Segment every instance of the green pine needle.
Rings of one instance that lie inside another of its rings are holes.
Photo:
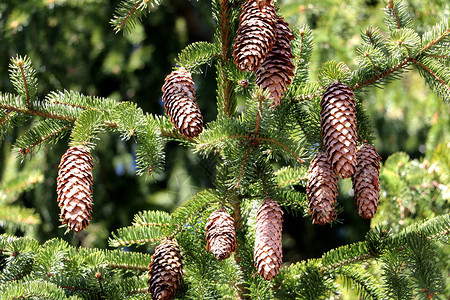
[[[11,59],[11,62],[9,66],[10,75],[10,79],[17,93],[21,95],[22,99],[27,106],[30,107],[31,102],[35,100],[35,98],[37,91],[37,83],[36,72],[32,65],[31,59],[28,57],[17,56]]]
[[[196,42],[189,45],[180,52],[177,59],[176,58],[176,63],[180,66],[184,67],[192,72],[203,64],[208,63],[219,54],[219,50],[216,44],[211,43],[207,42]]]
[[[117,7],[114,15],[110,22],[114,29],[116,33],[122,30],[126,33],[130,33],[137,23],[141,21],[142,17],[146,15],[148,9],[158,7],[162,0],[122,0]]]
[[[92,150],[95,148],[96,142],[99,139],[97,135],[105,129],[104,122],[104,113],[94,110],[84,110],[77,119],[74,125],[71,136],[69,145],[70,147],[82,145]]]

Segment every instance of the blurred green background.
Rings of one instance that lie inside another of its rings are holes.
[[[151,12],[129,35],[115,34],[109,22],[119,1],[93,0],[9,0],[0,2],[0,92],[14,92],[8,77],[8,67],[10,56],[27,55],[32,59],[39,82],[39,97],[43,98],[50,91],[66,89],[103,97],[136,102],[146,112],[163,114],[161,87],[167,74],[171,71],[178,52],[193,41],[212,41],[213,29],[210,1],[166,0],[158,9]],[[166,165],[165,174],[150,178],[134,176],[134,143],[121,141],[118,135],[103,135],[95,153],[94,213],[91,223],[85,231],[76,235],[59,228],[59,209],[56,202],[55,182],[60,158],[67,148],[67,137],[51,149],[41,149],[40,153],[22,164],[12,161],[10,150],[15,138],[28,128],[16,128],[0,146],[0,173],[4,178],[25,167],[41,169],[45,175],[43,183],[21,196],[16,202],[35,209],[41,215],[41,225],[35,235],[41,242],[53,237],[61,237],[73,244],[94,247],[107,247],[107,239],[111,231],[130,224],[134,214],[141,210],[156,209],[170,211],[201,189],[212,185],[215,173],[214,158],[204,159],[194,155],[188,149],[170,141],[166,147]],[[358,95],[368,112],[374,126],[375,142],[383,161],[398,150],[407,153],[405,163],[411,158],[422,164],[429,162],[435,154],[434,147],[440,145],[442,155],[448,157],[450,129],[449,106],[432,94],[415,70],[382,89],[368,88],[367,93]],[[313,29],[315,45],[311,65],[311,80],[316,80],[316,70],[327,60],[343,61],[353,70],[356,66],[356,48],[361,42],[360,31],[373,23],[385,31],[383,9],[385,2],[376,0],[359,0],[351,1],[321,0],[309,1],[286,0],[277,2],[280,12],[293,28],[306,23]],[[354,207],[350,180],[340,181],[339,201],[345,210],[340,216],[341,223],[330,226],[312,226],[311,219],[285,213],[283,239],[284,261],[288,263],[319,256],[324,252],[337,246],[361,240],[370,227],[370,222],[359,219]],[[450,14],[450,4],[444,0],[427,1],[411,0],[409,4],[418,32],[422,33],[441,18]],[[193,77],[197,87],[198,103],[206,121],[215,120],[215,67],[206,65]],[[448,193],[441,200],[447,204],[436,208],[435,213],[448,208]],[[449,188],[448,176],[440,180]],[[386,191],[382,203],[391,199]],[[428,214],[415,215],[420,219]],[[434,135],[426,141],[430,131]]]

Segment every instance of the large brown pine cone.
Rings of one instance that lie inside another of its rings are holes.
[[[293,33],[283,18],[279,17],[278,16],[276,26],[276,40],[273,47],[269,52],[259,68],[256,71],[256,82],[262,89],[268,89],[274,101],[274,105],[275,107],[281,104],[281,99],[283,95],[287,90],[287,86],[292,82],[291,77],[294,76],[294,69],[295,67],[292,60],[294,57],[290,46],[290,42],[294,37]]]
[[[178,129],[180,133],[189,138],[197,137],[203,131],[203,118],[197,105],[194,84],[190,72],[183,67],[182,67],[174,71],[166,77],[165,82],[162,88],[163,94],[162,98],[166,112],[174,126]]]
[[[323,225],[330,222],[336,218],[336,214],[334,208],[337,198],[338,184],[337,186],[338,177],[328,161],[327,156],[325,152],[319,152],[316,157],[312,161],[308,170],[307,193],[307,197],[309,204],[309,211],[315,224]]]
[[[344,178],[348,178],[354,173],[356,165],[356,147],[357,137],[356,114],[354,94],[350,88],[341,83],[335,82],[329,86],[323,95],[321,103],[321,122],[323,142],[326,149],[329,160],[333,168]]]
[[[255,266],[258,273],[266,280],[271,280],[278,274],[282,261],[282,217],[283,213],[279,205],[271,199],[266,199],[259,208],[257,212],[256,221],[254,256]]]
[[[206,226],[206,230],[207,250],[213,253],[215,257],[219,260],[226,259],[232,254],[230,253],[235,251],[236,242],[234,222],[233,218],[227,213],[225,209],[218,209],[210,215],[207,222]]]
[[[67,225],[69,229],[77,232],[82,230],[87,227],[91,218],[92,210],[93,177],[92,172],[93,166],[92,157],[88,149],[82,146],[76,146],[68,149],[61,159],[57,181],[57,198],[61,211],[61,218],[63,223]]]
[[[149,283],[149,292],[153,300],[167,300],[175,298],[176,291],[181,282],[182,274],[182,256],[178,245],[176,241],[168,239],[164,239],[160,245],[156,247],[154,255],[152,257],[152,261],[149,266],[150,267],[148,285]]]
[[[234,47],[234,61],[239,70],[247,72],[257,69],[273,46],[276,34],[276,23],[277,17],[275,9],[271,1],[263,1],[259,2],[255,0],[247,0],[242,7],[243,11],[240,17],[240,21],[235,40]]]
[[[358,213],[362,218],[371,219],[376,212],[379,201],[379,193],[380,189],[379,180],[379,173],[380,165],[379,161],[381,158],[373,146],[364,144],[357,149],[357,163],[356,170],[352,177],[354,192],[357,203]]]

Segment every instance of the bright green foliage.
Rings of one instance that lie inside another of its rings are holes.
[[[299,84],[308,82],[309,68],[308,68],[314,45],[313,40],[313,34],[311,29],[307,25],[303,25],[303,26],[294,31],[294,38],[291,43],[292,50],[295,57],[296,68],[296,72],[293,80],[293,84]]]
[[[1,275],[0,280],[3,284],[0,292],[1,296],[32,297],[46,296],[52,299],[64,299],[69,295],[73,295],[73,299],[95,299],[102,295],[110,299],[128,299],[146,285],[146,277],[140,275],[148,273],[148,265],[151,259],[149,255],[129,252],[92,249],[79,249],[69,246],[66,242],[56,239],[50,240],[40,246],[35,240],[24,238],[18,238],[6,235],[0,235],[0,252],[8,256]],[[125,275],[129,278],[119,282],[115,279]],[[14,279],[15,283],[8,283]]]
[[[39,147],[46,145],[53,145],[57,143],[71,128],[73,124],[69,122],[62,120],[52,121],[45,119],[38,123],[26,133],[21,136],[15,142],[13,151],[24,158],[29,154],[33,154],[33,152],[38,151]]]
[[[36,71],[32,68],[31,61],[28,57],[23,58],[23,57],[18,56],[11,60],[10,67],[10,75],[11,81],[14,86],[17,93],[20,94],[25,104],[30,108],[31,101],[35,100],[37,90],[37,86]]]
[[[98,139],[97,135],[103,131],[104,125],[104,113],[94,110],[84,110],[80,115],[75,122],[74,127],[72,131],[71,140],[69,146],[73,147],[74,146],[83,145],[92,150],[95,146],[95,140]]]
[[[381,288],[375,278],[362,267],[353,265],[354,266],[344,266],[336,270],[336,273],[344,279],[344,285],[346,285],[348,289],[351,288],[355,288],[358,295],[360,295],[362,299],[383,299]]]
[[[447,241],[450,222],[448,195],[450,152],[448,146],[448,116],[443,116],[431,129],[424,160],[412,159],[405,153],[396,153],[386,160],[381,171],[381,201],[378,211],[364,240],[332,249],[316,259],[309,259],[283,267],[274,281],[266,281],[256,274],[253,258],[255,238],[256,213],[264,198],[272,198],[294,215],[299,213],[307,219],[308,203],[305,193],[308,167],[305,163],[323,148],[320,123],[320,97],[329,84],[335,81],[345,83],[359,96],[371,86],[382,87],[403,76],[414,66],[434,93],[448,103],[450,78],[448,65],[449,24],[446,18],[427,31],[416,30],[408,6],[402,1],[388,1],[385,9],[387,32],[370,25],[361,33],[360,46],[356,48],[356,66],[337,60],[329,60],[310,73],[310,66],[313,56],[313,32],[307,24],[293,30],[295,37],[292,44],[296,69],[292,84],[278,108],[271,107],[269,94],[255,86],[254,75],[238,71],[233,62],[232,47],[242,1],[212,1],[215,34],[213,42],[196,42],[185,47],[174,62],[196,73],[204,64],[215,65],[217,86],[217,118],[205,123],[204,131],[195,139],[187,139],[176,131],[168,118],[150,114],[133,102],[94,97],[67,90],[50,92],[40,100],[37,94],[36,72],[29,58],[17,56],[10,61],[10,77],[16,93],[0,93],[0,139],[6,137],[12,129],[24,125],[27,118],[36,117],[36,123],[16,140],[14,150],[24,158],[29,154],[37,155],[39,148],[54,144],[70,132],[69,146],[85,145],[95,154],[105,136],[116,135],[132,149],[138,175],[163,174],[166,142],[177,142],[203,157],[215,159],[214,186],[200,190],[171,213],[148,210],[137,212],[132,225],[117,229],[110,235],[109,246],[122,248],[114,251],[71,246],[58,238],[41,243],[28,237],[0,234],[0,296],[21,298],[148,299],[147,276],[151,255],[130,251],[136,245],[154,246],[167,237],[178,240],[183,255],[184,275],[177,297],[183,299],[243,299],[328,299],[341,293],[344,288],[351,288],[363,299],[408,299],[415,297],[422,299],[445,294],[448,249],[443,244]],[[7,232],[24,231],[26,235],[41,222],[32,210],[12,205],[20,193],[43,180],[43,175],[25,169],[14,177],[3,177],[0,189],[0,221]],[[235,253],[228,260],[218,261],[206,250],[205,227],[209,215],[218,208],[225,208],[235,220],[237,244]],[[111,22],[115,31],[130,32],[151,7],[157,7],[161,1],[123,0],[118,6]],[[356,99],[358,144],[374,142],[372,124],[361,101]]]
[[[146,15],[147,11],[152,8],[159,6],[161,0],[124,0],[120,2],[117,8],[114,16],[111,20],[111,23],[116,33],[122,30],[126,33],[130,33],[135,26],[137,22],[140,22],[141,18]]]
[[[6,168],[0,182],[0,227],[9,233],[22,232],[32,236],[40,223],[41,223],[41,219],[34,209],[21,206],[17,203],[21,195],[41,183],[45,179],[41,171],[32,168],[33,162],[29,163],[30,167],[23,169],[25,170],[18,171],[16,166],[17,162],[11,155],[7,161]]]
[[[176,63],[183,67],[190,70],[194,70],[201,65],[209,63],[212,59],[218,55],[218,49],[216,45],[211,43],[205,42],[197,42],[191,44],[181,51],[176,60]]]
[[[411,27],[413,22],[413,21],[410,15],[408,6],[401,0],[388,0],[387,5],[385,9],[385,18],[386,24],[390,30],[405,28]]]

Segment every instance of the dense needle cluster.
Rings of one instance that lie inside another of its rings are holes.
[[[57,198],[61,211],[61,218],[63,223],[67,225],[69,229],[77,232],[82,230],[88,226],[92,213],[92,207],[93,179],[92,170],[93,168],[92,157],[88,149],[82,146],[75,146],[68,149],[61,159],[57,181]]]

